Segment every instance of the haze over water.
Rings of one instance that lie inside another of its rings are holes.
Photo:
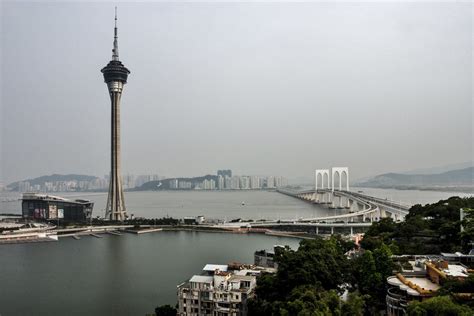
[[[249,219],[292,219],[322,216],[333,214],[338,210],[329,210],[276,192],[262,191],[161,191],[155,192],[146,191],[142,192],[125,192],[125,201],[128,213],[137,216],[149,218],[159,218],[167,216],[178,218],[189,216],[203,215],[208,218],[230,220],[238,218]],[[466,196],[473,195],[468,193],[409,190],[399,190],[364,188],[352,188],[356,191],[361,190],[367,194],[382,198],[386,198],[412,205],[418,203],[422,204],[431,203],[454,196]],[[94,208],[94,216],[103,216],[107,197],[107,193],[47,193],[74,199],[78,198],[91,200],[95,203]],[[21,204],[19,200],[12,202],[0,202],[0,212],[21,213]],[[21,194],[2,192],[0,197],[21,198]]]

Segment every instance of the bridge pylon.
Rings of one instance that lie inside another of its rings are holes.
[[[335,187],[335,183],[334,179],[336,174],[339,178],[339,191],[342,191],[342,175],[344,174],[346,175],[346,179],[345,190],[348,191],[349,191],[349,171],[348,167],[333,167],[331,170],[332,177],[331,178],[332,190],[334,193]]]

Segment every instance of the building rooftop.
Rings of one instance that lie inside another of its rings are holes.
[[[57,196],[45,194],[34,193],[28,192],[30,193],[24,193],[22,199],[23,200],[36,200],[49,201],[64,202],[80,204],[88,204],[92,203],[91,201],[87,200],[79,199],[73,200]]]
[[[463,278],[468,277],[468,273],[467,269],[464,265],[455,263],[449,263],[449,261],[439,260],[441,261],[427,262],[425,263],[427,268],[429,268],[433,270],[437,273],[442,277],[444,278],[449,277],[461,277]]]
[[[449,253],[441,253],[442,256],[446,258],[460,258],[467,257],[474,258],[474,249],[470,249],[472,250],[468,253],[470,254],[462,254],[461,252]]]
[[[194,275],[189,281],[189,282],[202,283],[208,283],[212,284],[214,279],[212,276],[206,276],[198,275]]]
[[[228,265],[209,264],[208,264],[206,264],[202,270],[208,272],[213,272],[217,270],[226,272],[228,269]]]
[[[255,279],[255,276],[239,275],[232,275],[229,280],[229,282],[236,281],[251,281]]]
[[[425,289],[429,291],[436,291],[441,287],[437,284],[432,282],[429,278],[425,277],[405,277],[406,280],[412,283],[416,286],[418,286],[423,289]]]
[[[421,277],[414,277],[416,276],[411,277],[405,276],[399,274],[396,276],[392,276],[387,278],[388,283],[393,286],[398,286],[401,291],[406,291],[408,295],[414,296],[418,296],[436,291],[441,287],[437,284],[432,282],[429,278],[420,276]]]
[[[468,277],[468,273],[466,268],[464,266],[457,264],[449,264],[447,269],[442,270],[447,274],[445,275],[456,277]]]

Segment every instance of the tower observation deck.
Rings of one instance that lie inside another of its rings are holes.
[[[112,59],[101,71],[103,74],[104,80],[107,85],[111,101],[111,168],[109,180],[109,186],[108,197],[106,207],[106,219],[122,221],[126,218],[126,210],[123,191],[121,172],[120,141],[120,101],[124,85],[127,81],[128,75],[131,72],[119,61],[117,22],[117,12],[115,9],[115,19],[114,38],[112,54]]]

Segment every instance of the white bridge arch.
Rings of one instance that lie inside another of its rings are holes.
[[[330,176],[329,169],[318,169],[316,170],[315,171],[315,187],[316,191],[319,189],[318,184],[318,178],[321,174],[321,189],[329,189],[330,187]],[[325,178],[327,179],[326,184],[326,188],[325,185]]]
[[[315,169],[315,190],[322,189],[331,189],[333,192],[335,189],[335,179],[338,179],[339,187],[339,191],[342,191],[343,187],[343,183],[342,182],[344,173],[346,177],[345,186],[345,191],[349,191],[349,167],[333,167],[330,169]],[[319,176],[321,176],[321,184],[319,181]]]
[[[349,191],[349,171],[348,167],[333,167],[332,170],[331,185],[332,183],[332,191],[336,190],[335,189],[335,183],[334,179],[336,174],[339,178],[339,191],[342,191],[342,175],[344,174],[346,175],[346,179],[345,190],[348,191]]]

